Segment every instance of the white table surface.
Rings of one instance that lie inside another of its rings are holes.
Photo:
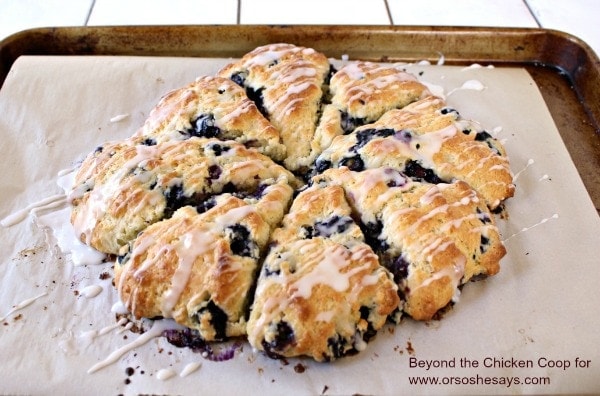
[[[600,53],[600,28],[596,25],[600,12],[600,1],[594,0],[423,0],[418,1],[398,0],[253,0],[29,0],[0,0],[0,40],[16,32],[34,27],[67,26],[189,24],[340,24],[477,26],[519,27],[540,27],[559,30],[572,34],[589,44],[596,53]]]

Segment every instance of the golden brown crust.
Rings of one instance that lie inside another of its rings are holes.
[[[383,65],[371,62],[355,61],[345,65],[332,76],[330,84],[331,103],[324,107],[322,116],[315,134],[315,139],[313,144],[317,146],[316,150],[321,152],[328,147],[336,136],[352,132],[356,127],[376,121],[389,110],[402,108],[431,94],[425,85],[421,83],[412,75],[389,65]]]
[[[172,318],[181,325],[198,330],[203,340],[212,341],[245,334],[245,316],[248,305],[249,293],[253,285],[258,259],[268,240],[270,228],[253,207],[234,197],[220,196],[215,207],[200,215],[190,206],[179,209],[172,218],[151,225],[137,238],[122,260],[115,265],[115,281],[121,299],[129,311],[137,317],[159,317]]]
[[[458,287],[479,275],[484,276],[496,274],[499,270],[499,261],[506,254],[491,213],[478,194],[465,183],[460,181],[449,184],[431,184],[412,181],[394,169],[388,168],[377,168],[354,173],[346,167],[328,170],[313,179],[313,183],[339,184],[345,189],[355,212],[359,214],[373,246],[383,265],[392,271],[399,286],[399,291],[406,301],[404,312],[418,320],[431,319],[437,311],[446,306],[459,293]]]
[[[145,144],[143,139],[134,137],[128,140],[108,143],[89,155],[84,161],[77,175],[71,196],[73,207],[71,220],[81,240],[102,252],[115,254],[147,226],[168,216],[181,206],[190,205],[202,205],[214,195],[226,192],[233,192],[247,196],[249,202],[256,203],[260,213],[273,227],[280,222],[294,189],[289,185],[294,178],[292,174],[265,156],[236,142],[194,137],[183,141],[165,141],[150,145]],[[258,189],[264,189],[259,195],[255,194]]]
[[[281,145],[279,132],[259,111],[255,104],[246,95],[245,90],[227,78],[204,76],[186,86],[167,93],[150,113],[148,118],[143,126],[135,135],[153,138],[159,141],[170,140],[183,140],[192,136],[235,140],[249,147],[255,147],[259,151],[277,161],[283,160],[286,155],[285,146]]]
[[[362,350],[366,342],[384,324],[387,317],[397,308],[399,301],[391,275],[379,265],[377,258],[369,246],[365,244],[359,228],[351,219],[351,211],[345,200],[343,189],[337,186],[321,187],[316,186],[302,192],[296,199],[281,228],[273,233],[272,242],[259,279],[255,299],[248,324],[248,337],[252,346],[274,357],[310,356],[318,361],[332,360]]]
[[[490,208],[495,209],[505,200],[514,194],[514,186],[508,160],[500,143],[472,122],[459,119],[457,113],[446,108],[442,99],[435,97],[430,97],[413,103],[400,110],[391,110],[384,114],[377,122],[357,128],[352,134],[337,137],[329,148],[323,152],[317,161],[317,169],[319,163],[327,162],[331,166],[348,166],[353,170],[371,169],[386,166],[395,168],[417,179],[432,181],[433,177],[427,177],[424,172],[429,172],[439,180],[449,182],[456,179],[465,181],[483,197]],[[410,166],[418,166],[420,170],[414,176],[411,172]]]
[[[310,48],[281,43],[258,47],[244,56],[238,61],[228,65],[218,72],[219,76],[233,79],[244,86],[256,100],[261,102],[267,117],[280,132],[282,141],[288,150],[284,165],[293,172],[310,166],[319,153],[312,150],[311,145],[319,115],[321,103],[324,93],[323,89],[330,69],[329,61],[324,55]]]

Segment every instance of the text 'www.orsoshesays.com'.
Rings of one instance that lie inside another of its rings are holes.
[[[410,385],[461,385],[476,386],[487,385],[504,386],[508,388],[517,385],[550,385],[550,377],[538,377],[500,376],[482,376],[478,374],[477,375],[467,376],[409,376],[408,379]]]

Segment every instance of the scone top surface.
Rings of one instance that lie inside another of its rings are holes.
[[[356,172],[344,167],[329,170],[313,178],[313,183],[322,183],[341,186],[345,191],[356,217],[360,219],[367,240],[379,257],[379,262],[393,273],[401,295],[405,301],[403,311],[415,319],[424,320],[431,319],[437,311],[449,304],[459,293],[458,287],[476,277],[494,275],[499,271],[499,262],[505,252],[491,213],[479,195],[464,182],[434,184],[414,181],[393,168],[382,167]]]
[[[286,148],[281,144],[279,131],[261,114],[253,101],[248,98],[243,88],[228,79],[214,76],[203,76],[188,85],[170,92],[165,95],[151,112],[143,127],[138,131],[136,135],[151,137],[159,141],[168,140],[182,140],[193,136],[210,138],[231,139],[242,143],[249,147],[253,147],[277,161],[283,160],[286,155]]]
[[[351,117],[361,119],[364,123],[376,121],[389,110],[402,108],[431,94],[425,85],[418,81],[414,75],[407,73],[389,65],[381,65],[373,62],[355,61],[345,65],[332,76],[330,86],[332,93],[332,104],[342,111],[346,111]]]
[[[252,346],[274,357],[309,356],[318,361],[331,360],[363,350],[365,344],[385,322],[387,317],[399,306],[398,290],[388,271],[379,265],[376,255],[365,242],[361,230],[351,217],[351,210],[347,203],[343,189],[338,186],[317,186],[301,191],[285,218],[282,226],[273,233],[269,252],[266,258],[258,281],[256,294],[248,325],[248,337]]]
[[[121,141],[109,142],[88,155],[79,169],[71,196],[73,207],[71,218],[77,236],[86,243],[104,253],[119,254],[120,249],[148,226],[170,215],[180,207],[188,205],[199,206],[213,196],[225,192],[234,192],[245,198],[258,202],[262,213],[273,226],[279,222],[291,197],[294,176],[268,157],[235,141],[224,142],[214,138],[203,138],[193,137],[186,140],[156,141],[150,138],[134,137]]]
[[[225,194],[216,199],[215,206],[203,213],[189,206],[179,209],[172,218],[153,224],[141,233],[131,245],[128,252],[115,264],[115,281],[120,297],[129,311],[137,317],[155,317],[174,318],[177,323],[199,331],[200,336],[207,341],[220,340],[245,334],[246,315],[259,259],[269,239],[270,227],[257,212],[255,208],[238,198]]]
[[[280,132],[282,141],[287,149],[287,156],[284,163],[287,168],[294,171],[310,166],[316,154],[312,151],[311,143],[318,120],[330,69],[329,61],[324,55],[310,48],[281,43],[268,45],[259,47],[245,55],[238,61],[223,68],[217,75],[231,79],[245,88],[248,94],[258,105],[266,116]]]
[[[401,109],[390,110],[381,116],[376,122],[358,127],[352,133],[336,137],[330,146],[317,159],[315,168],[321,171],[330,167],[346,166],[356,171],[381,167],[392,167],[415,179],[435,183],[462,180],[482,195],[489,207],[494,210],[505,200],[514,194],[513,176],[502,144],[473,122],[461,119],[456,111],[447,107],[441,98],[431,96],[412,103]]]

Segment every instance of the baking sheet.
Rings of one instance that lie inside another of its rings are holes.
[[[60,252],[36,225],[33,216],[9,228],[0,228],[1,263],[0,320],[1,393],[45,394],[50,392],[104,394],[108,393],[233,394],[241,392],[282,394],[515,393],[589,392],[600,389],[600,352],[594,347],[600,340],[595,328],[600,320],[599,261],[595,256],[600,240],[600,220],[535,84],[522,68],[473,68],[414,65],[409,70],[450,93],[448,103],[458,109],[464,117],[476,119],[505,142],[516,178],[517,194],[507,205],[510,218],[498,222],[508,250],[499,275],[464,287],[460,302],[440,321],[417,323],[409,320],[381,331],[364,353],[329,364],[317,364],[302,358],[276,362],[253,352],[247,344],[230,362],[211,362],[185,349],[178,349],[159,339],[153,339],[92,375],[86,371],[120,347],[134,341],[138,335],[113,329],[116,320],[110,310],[117,298],[109,279],[101,279],[111,265],[74,267],[69,257]],[[57,175],[104,141],[133,134],[162,95],[204,74],[211,74],[228,59],[107,57],[20,57],[12,67],[0,92],[1,180],[0,219],[62,190],[56,185]],[[190,362],[202,363],[199,369],[182,379],[179,375]],[[87,286],[102,286],[102,292],[94,298],[85,297]],[[459,89],[469,80],[480,82],[483,89]],[[411,385],[418,377],[446,385]],[[168,368],[177,375],[165,381],[157,378]]]

